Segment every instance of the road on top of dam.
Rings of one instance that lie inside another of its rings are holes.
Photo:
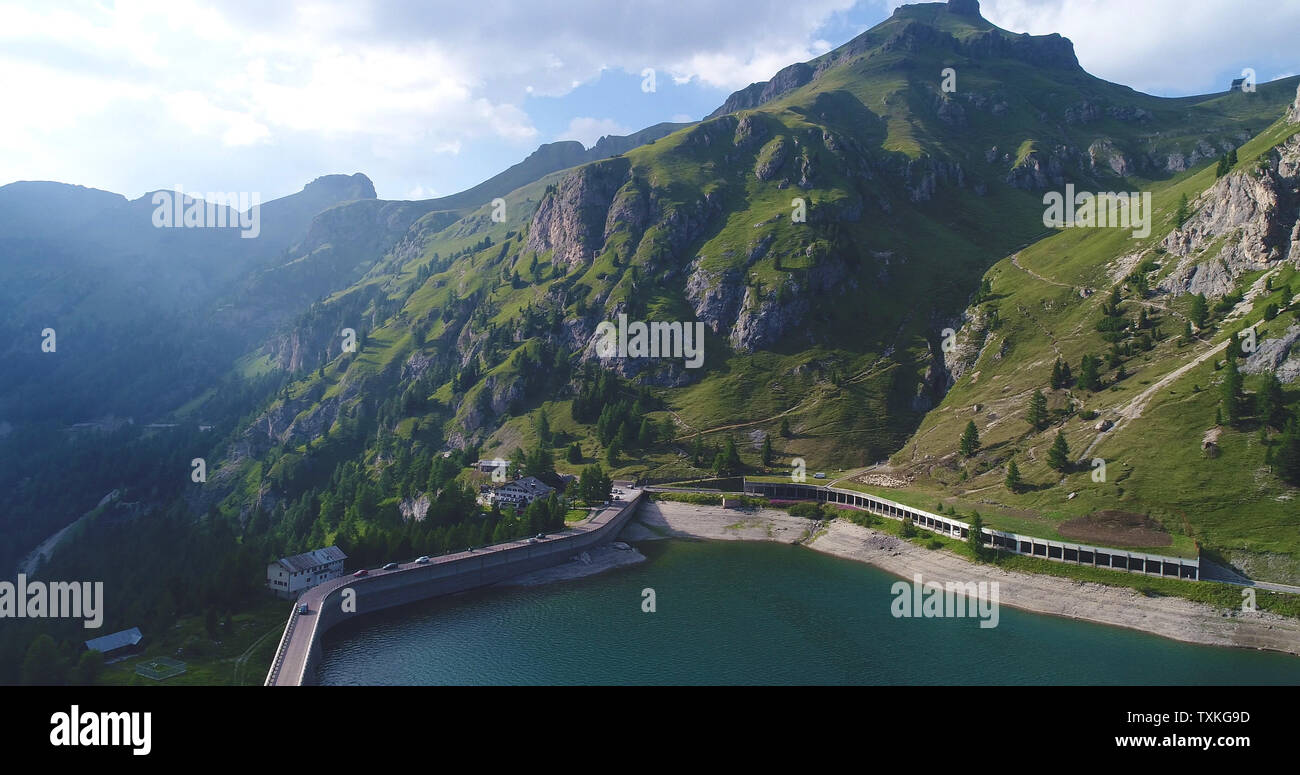
[[[350,574],[325,582],[306,591],[296,601],[284,636],[271,666],[266,685],[283,686],[301,685],[305,679],[304,670],[317,637],[318,616],[327,597],[337,589],[363,584],[373,579],[424,569],[433,566],[482,557],[527,546],[534,541],[545,542],[560,541],[602,529],[626,509],[638,503],[643,490],[621,484],[623,493],[620,498],[597,510],[585,520],[556,533],[549,534],[545,539],[522,539],[434,557],[428,563],[406,562],[391,570],[369,569],[367,576],[357,577]],[[303,604],[309,608],[306,614],[296,613]]]

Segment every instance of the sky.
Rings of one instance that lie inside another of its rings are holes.
[[[698,120],[721,104],[731,92],[842,44],[892,14],[898,0],[476,0],[472,3],[404,0],[223,1],[165,0],[66,2],[0,0],[0,185],[19,180],[52,180],[118,192],[132,198],[178,185],[188,192],[258,192],[263,201],[293,193],[321,174],[365,172],[383,199],[423,199],[462,191],[521,160],[543,143],[572,138],[589,147],[602,135],[628,133],[659,122]],[[1300,0],[982,0],[983,16],[1004,29],[1035,34],[1057,32],[1073,40],[1080,63],[1092,74],[1154,95],[1177,96],[1221,91],[1248,66],[1262,82],[1300,72]]]

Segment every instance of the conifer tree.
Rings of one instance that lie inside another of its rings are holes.
[[[982,535],[983,521],[981,516],[977,511],[973,516],[969,529],[967,539],[969,545],[976,560],[982,560],[986,552]]]
[[[1235,358],[1230,354],[1226,359],[1225,372],[1221,388],[1221,396],[1223,407],[1223,416],[1229,425],[1235,425],[1241,418],[1241,404],[1243,379],[1237,366]]]
[[[960,453],[965,457],[970,457],[977,453],[981,446],[977,429],[973,421],[969,421],[960,439],[959,448]]]
[[[1065,473],[1069,466],[1069,448],[1062,431],[1059,431],[1048,453],[1047,461],[1049,466],[1053,469]]]
[[[1008,464],[1005,484],[1006,488],[1014,493],[1018,493],[1023,484],[1018,467],[1013,458]]]
[[[1184,193],[1181,197],[1175,216],[1175,222],[1176,226],[1181,227],[1187,221],[1190,216],[1190,207],[1187,195]]]
[[[1046,399],[1040,390],[1035,390],[1030,399],[1027,415],[1027,420],[1035,430],[1042,430],[1048,424],[1048,416]]]
[[[1203,328],[1207,318],[1208,312],[1208,307],[1206,299],[1203,293],[1199,293],[1192,296],[1189,316],[1192,322],[1199,329]]]

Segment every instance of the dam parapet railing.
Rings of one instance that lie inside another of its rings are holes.
[[[1195,580],[1200,580],[1200,559],[1160,555],[1047,539],[984,527],[981,532],[985,538],[984,543],[1012,553],[1069,563],[1157,576]],[[847,506],[899,521],[910,516],[916,527],[956,538],[968,538],[970,529],[968,523],[898,503],[866,492],[792,482],[788,483],[753,481],[746,479],[745,494],[792,500],[810,500]]]
[[[389,608],[487,586],[525,573],[561,564],[585,550],[612,541],[641,504],[644,492],[632,489],[625,501],[616,501],[593,514],[586,522],[542,540],[523,539],[433,558],[427,564],[407,563],[393,571],[374,570],[364,577],[345,576],[325,582],[304,592],[294,604],[294,609],[265,680],[265,685],[302,685],[314,682],[315,668],[321,656],[321,639],[329,629],[353,618]],[[295,613],[302,604],[308,605],[308,614]]]
[[[295,630],[298,618],[297,602],[291,607],[288,619],[264,685],[274,685],[280,673],[286,652],[286,648]]]

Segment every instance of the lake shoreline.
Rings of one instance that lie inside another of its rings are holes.
[[[1224,609],[1177,597],[1148,597],[1133,589],[1054,576],[1030,574],[971,562],[949,552],[927,549],[882,532],[860,526],[843,519],[815,522],[774,509],[743,511],[671,501],[646,502],[619,535],[621,540],[631,542],[680,538],[797,543],[824,554],[862,562],[909,581],[919,572],[925,581],[998,582],[1001,604],[1026,611],[1127,628],[1191,644],[1265,650],[1300,656],[1300,620],[1261,611],[1252,612]]]

